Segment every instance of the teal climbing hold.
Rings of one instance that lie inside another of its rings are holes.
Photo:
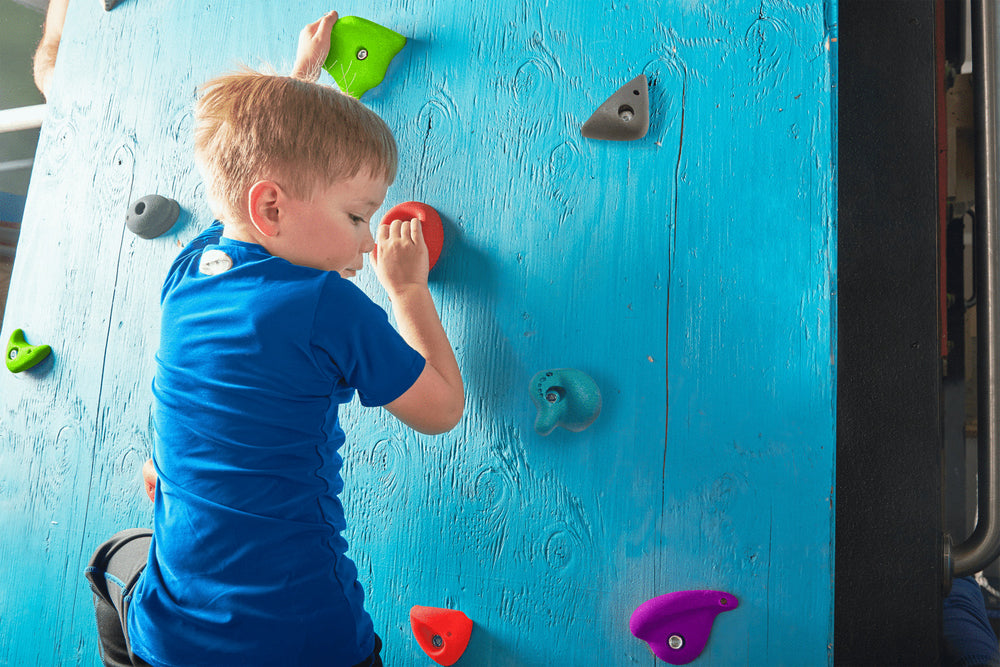
[[[566,368],[541,371],[531,379],[529,389],[532,400],[538,409],[534,429],[542,436],[548,435],[557,425],[574,432],[579,432],[590,426],[600,413],[602,401],[600,391],[596,383],[591,377],[579,370]]]
[[[332,30],[330,51],[323,67],[335,80],[341,91],[357,98],[381,83],[385,76],[390,63],[407,42],[406,38],[391,30],[366,19],[354,16],[346,16],[338,19]]]
[[[6,351],[6,366],[12,373],[18,373],[34,367],[48,356],[52,348],[48,345],[31,346],[27,343],[22,329],[15,329],[10,338]]]

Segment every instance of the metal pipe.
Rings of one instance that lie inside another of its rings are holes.
[[[1000,250],[997,246],[1000,239],[998,202],[998,87],[1000,47],[998,43],[1000,13],[994,0],[972,0],[973,83],[976,102],[975,119],[977,137],[976,160],[976,257],[975,278],[977,286],[978,456],[978,513],[976,526],[971,536],[950,550],[951,576],[965,576],[982,570],[1000,556],[1000,489],[997,484],[1000,480],[1000,391],[996,385],[1000,380],[1000,307]]]
[[[37,105],[1,110],[0,111],[0,133],[10,132],[41,127],[46,111],[46,104]]]

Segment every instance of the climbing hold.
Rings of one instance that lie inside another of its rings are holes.
[[[103,3],[105,11],[109,11],[117,5],[119,0],[103,0]]]
[[[407,42],[405,37],[389,29],[363,18],[352,16],[345,16],[337,20],[332,30],[330,51],[323,67],[335,80],[341,91],[358,99],[366,92],[381,83],[385,76],[390,63]]]
[[[441,254],[444,238],[442,221],[437,211],[429,205],[415,201],[409,201],[397,205],[390,209],[382,220],[382,224],[389,224],[395,220],[408,220],[415,218],[420,219],[424,238],[428,248],[429,256],[429,268],[433,269]]]
[[[157,237],[168,231],[175,223],[179,217],[180,207],[176,201],[155,194],[145,196],[133,202],[129,208],[126,218],[126,224],[127,228],[141,238],[150,239]]]
[[[600,391],[597,385],[591,377],[577,369],[552,369],[538,372],[530,381],[529,389],[532,399],[538,410],[534,429],[542,436],[548,435],[557,425],[576,433],[585,429],[599,416],[602,403]]]
[[[10,338],[6,350],[6,366],[12,373],[19,373],[35,366],[47,357],[51,351],[51,347],[47,345],[32,346],[27,343],[22,329],[15,329]]]
[[[625,141],[639,139],[645,136],[649,127],[649,112],[648,83],[645,75],[639,75],[619,89],[602,104],[582,126],[581,132],[584,137],[603,140]]]
[[[410,622],[417,642],[427,655],[440,665],[452,665],[462,656],[469,642],[473,625],[472,620],[461,611],[423,606],[412,606],[410,613]]]
[[[706,645],[717,614],[737,608],[739,602],[734,596],[724,592],[709,590],[680,591],[659,596],[645,602],[636,609],[630,618],[630,629],[633,635],[647,642],[653,653],[662,660],[675,665],[687,664],[699,656]]]

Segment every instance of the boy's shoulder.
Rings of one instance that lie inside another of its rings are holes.
[[[260,281],[253,297],[262,300],[278,300],[315,299],[317,309],[341,311],[373,311],[384,315],[385,311],[379,306],[354,282],[344,278],[338,273],[297,265],[270,254],[260,246],[223,237],[223,223],[215,222],[191,241],[178,255],[171,266],[164,287],[164,296],[171,289],[193,278],[199,283],[199,290],[206,290],[216,285],[223,289],[245,290],[246,286],[240,283]],[[227,273],[234,280],[203,280]]]
[[[193,239],[187,243],[175,258],[171,265],[168,275],[173,275],[179,266],[194,255],[199,253],[209,246],[218,243],[223,233],[223,226],[221,222],[216,221],[207,228],[201,232]]]

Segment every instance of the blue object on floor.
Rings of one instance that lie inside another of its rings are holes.
[[[951,593],[943,601],[943,647],[942,665],[955,667],[1000,666],[1000,650],[996,634],[989,622],[981,589],[973,577],[964,577],[953,580]]]

